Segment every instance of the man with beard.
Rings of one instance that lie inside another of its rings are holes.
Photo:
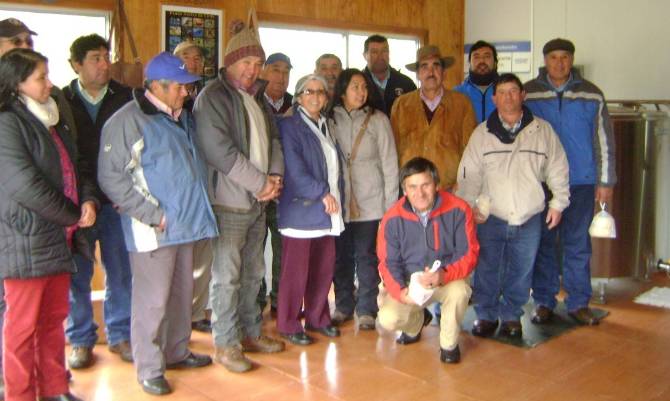
[[[326,53],[317,58],[315,65],[315,69],[314,73],[325,78],[328,85],[328,94],[330,100],[333,96],[335,83],[339,75],[342,71],[342,63],[339,57],[334,54]]]
[[[396,98],[406,93],[416,90],[416,86],[411,79],[398,71],[390,67],[389,62],[389,45],[386,37],[379,35],[370,35],[364,43],[364,57],[367,62],[364,72],[368,77],[374,83],[377,90],[370,90],[370,98],[372,106],[379,110],[383,111],[386,115],[390,117],[392,106]]]
[[[463,94],[443,88],[443,78],[444,70],[454,64],[454,57],[442,57],[439,47],[432,45],[418,48],[416,62],[406,65],[410,71],[416,71],[417,77],[421,84],[419,89],[403,95],[396,100],[392,108],[391,119],[398,154],[399,164],[403,165],[415,157],[423,157],[436,163],[442,189],[449,191],[456,182],[456,174],[461,157],[476,124],[473,110],[468,98]]]
[[[453,89],[464,94],[470,98],[478,124],[487,119],[490,114],[495,108],[492,97],[493,89],[493,84],[496,80],[498,76],[497,69],[497,53],[495,47],[491,44],[483,40],[479,40],[470,48],[469,55],[470,66],[468,75],[462,83]]]

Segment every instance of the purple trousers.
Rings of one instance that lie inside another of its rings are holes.
[[[321,328],[331,324],[330,313],[328,303],[328,295],[333,278],[335,262],[335,240],[333,236],[327,236],[309,239],[299,239],[282,236],[282,249],[281,272],[279,286],[277,312],[277,325],[279,332],[286,334],[295,334],[303,331],[303,327],[300,321],[300,313],[304,306],[305,324],[315,328]]]

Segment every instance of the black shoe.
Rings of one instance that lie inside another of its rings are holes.
[[[553,315],[553,310],[543,305],[540,305],[536,307],[533,317],[531,318],[531,322],[535,324],[546,324],[552,319]]]
[[[197,368],[207,366],[212,363],[212,359],[207,355],[198,354],[191,352],[186,358],[179,362],[167,364],[166,369],[186,369]]]
[[[172,389],[167,381],[164,376],[160,376],[155,378],[143,380],[139,383],[142,385],[143,390],[147,393],[155,395],[163,395],[171,393]]]
[[[568,313],[574,319],[580,324],[583,325],[593,326],[599,324],[599,319],[593,314],[592,310],[588,307],[584,307]]]
[[[500,330],[500,335],[505,336],[517,338],[522,338],[522,326],[520,321],[506,321],[502,323]]]
[[[407,345],[418,342],[421,337],[421,331],[415,336],[412,336],[404,332],[403,331],[397,339],[396,338],[396,343],[403,345]],[[432,317],[431,313],[426,309],[424,309],[424,319],[422,328],[431,323]]]
[[[80,398],[76,397],[70,393],[64,393],[66,394],[62,394],[55,396],[45,397],[41,397],[40,396],[39,401],[82,401]]]
[[[192,322],[192,326],[191,324],[193,330],[205,333],[210,333],[212,332],[211,321],[207,319],[204,319]]]
[[[456,363],[460,362],[461,355],[460,354],[460,349],[458,345],[452,350],[446,350],[441,348],[440,351],[440,358],[441,362],[446,363]]]
[[[325,336],[330,337],[339,337],[340,335],[340,330],[336,327],[332,325],[330,325],[320,328],[316,328],[309,325],[305,325],[305,329],[309,331],[317,332]]]
[[[498,320],[494,321],[482,319],[479,319],[474,322],[471,332],[473,335],[481,337],[490,337],[495,334],[495,332],[498,326]]]
[[[313,343],[314,339],[302,331],[298,333],[294,333],[290,334],[284,333],[280,333],[281,336],[293,344],[305,346]]]

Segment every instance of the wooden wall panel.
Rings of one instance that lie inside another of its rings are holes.
[[[221,9],[225,10],[224,42],[227,38],[227,23],[236,18],[245,19],[249,7],[255,7],[260,16],[289,20],[304,21],[311,25],[328,27],[353,26],[357,29],[371,27],[386,31],[417,32],[427,32],[427,41],[440,47],[443,53],[453,55],[458,62],[446,73],[446,85],[450,87],[458,83],[462,78],[464,27],[464,0],[166,0],[125,0],[126,8],[141,59],[145,62],[160,50],[160,5],[164,4]],[[17,3],[36,4],[63,7],[113,9],[114,0],[18,0]],[[130,48],[126,45],[123,59],[130,60]]]

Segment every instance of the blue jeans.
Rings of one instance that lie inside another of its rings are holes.
[[[560,225],[552,230],[547,230],[545,225],[542,231],[542,236],[533,274],[533,298],[536,305],[541,305],[553,309],[556,305],[556,296],[560,289],[560,268],[562,265],[564,289],[567,293],[566,304],[568,311],[574,311],[588,305],[592,292],[590,277],[591,240],[588,233],[588,229],[593,218],[595,191],[595,185],[578,185],[570,187],[570,204],[563,212]],[[559,257],[562,262],[559,266]],[[547,215],[545,210],[543,217]]]
[[[478,263],[475,270],[473,291],[476,315],[480,319],[494,321],[498,319],[504,322],[509,321],[518,321],[523,314],[523,306],[528,302],[532,278],[533,267],[540,240],[542,221],[540,212],[521,225],[508,225],[506,221],[490,215],[486,222],[478,225],[477,232],[480,245],[480,251]]]
[[[378,260],[376,254],[376,239],[379,221],[351,222],[345,224],[345,229],[336,240],[336,260],[334,282],[336,309],[346,315],[352,315],[355,309],[358,316],[367,315],[376,317],[378,311],[377,298],[380,279],[378,271]],[[354,276],[358,276],[358,287],[357,296],[355,295]]]
[[[113,208],[111,204],[105,204],[98,213],[96,224],[93,231],[95,237],[100,243],[102,263],[105,269],[106,277],[105,284],[104,317],[108,344],[113,345],[130,340],[130,315],[132,279],[128,254],[125,245],[121,224],[120,216]],[[75,346],[83,346],[92,347],[97,341],[97,326],[94,321],[91,299],[91,281],[93,274],[93,263],[80,255],[75,254],[74,258],[78,271],[72,275],[70,290],[70,312],[67,319],[66,334],[71,344]]]

